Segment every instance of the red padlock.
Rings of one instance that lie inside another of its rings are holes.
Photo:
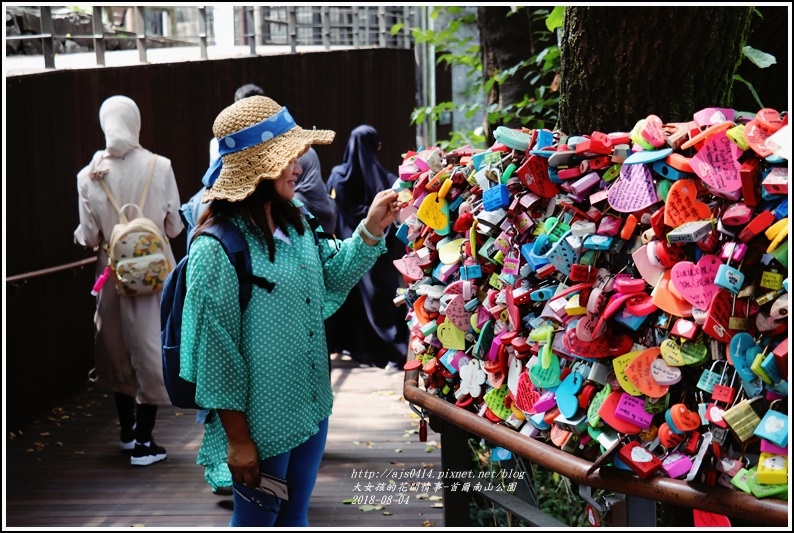
[[[645,479],[651,476],[661,468],[662,462],[646,448],[636,441],[632,441],[618,449],[618,458],[625,464],[641,479]]]

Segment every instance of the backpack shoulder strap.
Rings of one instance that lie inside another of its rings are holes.
[[[240,301],[241,311],[246,309],[251,297],[253,285],[254,284],[270,292],[275,288],[275,284],[263,277],[253,275],[250,253],[245,237],[236,225],[228,221],[220,221],[202,229],[199,234],[205,234],[213,237],[219,241],[228,257],[238,276],[240,287]]]
[[[117,201],[111,192],[108,186],[103,177],[98,180],[101,186],[104,190],[108,199],[109,199],[119,215],[120,222],[125,223],[128,221]]]
[[[315,244],[319,246],[320,244],[318,232],[318,228],[320,227],[320,223],[318,219],[308,210],[304,204],[301,204],[300,207],[301,211],[309,224],[314,236]]]
[[[103,177],[98,180],[104,191],[119,215],[120,223],[127,223],[128,219],[124,213],[124,208],[127,205],[120,207],[117,201],[111,192]],[[140,202],[138,205],[142,217],[142,214],[151,181],[157,158],[157,154],[153,154],[153,156],[149,171]],[[126,204],[130,206],[135,204]]]
[[[141,212],[143,211],[149,188],[153,175],[153,173],[158,156],[155,154],[151,154],[153,155],[148,174],[144,187],[139,205]]]

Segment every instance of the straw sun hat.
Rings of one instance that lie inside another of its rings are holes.
[[[203,202],[219,199],[231,201],[240,201],[251,195],[262,180],[276,180],[287,166],[301,155],[313,144],[331,144],[336,133],[329,130],[305,130],[296,124],[287,110],[272,99],[262,96],[252,96],[236,102],[219,113],[213,125],[213,133],[218,141],[221,156],[208,170],[203,181],[209,187],[203,196]]]

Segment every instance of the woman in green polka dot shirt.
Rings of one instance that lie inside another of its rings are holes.
[[[209,483],[230,471],[234,490],[234,512],[229,526],[308,526],[308,506],[323,452],[333,402],[323,321],[341,305],[349,291],[384,251],[383,231],[395,221],[401,207],[394,190],[379,192],[357,232],[344,241],[321,239],[319,248],[293,194],[301,169],[296,159],[313,144],[329,144],[335,133],[327,130],[305,130],[296,125],[286,109],[265,96],[253,96],[234,103],[219,114],[212,128],[222,155],[204,176],[210,185],[202,200],[210,203],[198,227],[226,218],[242,229],[251,252],[253,275],[268,280],[272,291],[255,285],[249,306],[240,314],[238,277],[217,239],[199,235],[190,246],[182,332],[181,377],[197,384],[196,403],[210,410],[197,462],[205,467]],[[261,473],[288,480],[290,492],[288,500],[258,489]]]

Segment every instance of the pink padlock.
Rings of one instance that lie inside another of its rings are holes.
[[[760,451],[770,453],[775,455],[779,455],[788,456],[788,446],[782,447],[778,446],[767,440],[761,437],[760,442]]]
[[[623,274],[619,274],[615,276],[613,287],[617,292],[625,294],[640,292],[644,291],[646,287],[646,283],[644,279],[640,278],[634,278],[629,275]]]
[[[731,241],[723,244],[719,256],[720,259],[726,262],[740,262],[743,258],[748,248],[746,244],[733,242]]]
[[[645,402],[644,398],[636,397],[624,392],[622,392],[615,411],[615,416],[622,420],[636,425],[644,429],[648,429],[652,421],[654,414],[645,411]]]
[[[612,215],[605,215],[599,223],[598,228],[596,233],[599,235],[610,236],[615,236],[619,232],[622,225],[622,218]]]
[[[573,193],[577,195],[581,195],[585,194],[602,180],[597,172],[591,172],[572,183],[570,188]]]
[[[679,452],[672,452],[663,459],[661,469],[666,475],[672,479],[677,479],[689,473],[693,465],[691,459],[687,456]]]
[[[727,208],[721,217],[721,220],[724,225],[730,227],[742,226],[747,224],[751,219],[754,211],[742,203],[736,203]]]

